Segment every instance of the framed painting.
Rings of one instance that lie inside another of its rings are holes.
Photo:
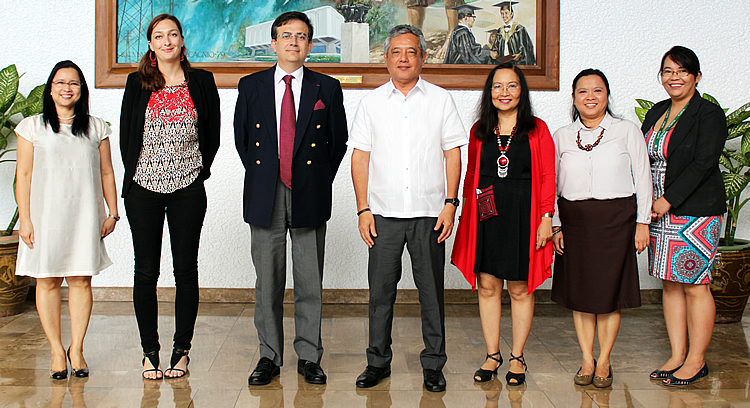
[[[427,43],[426,60],[422,73],[423,78],[447,89],[481,89],[491,65],[514,59],[523,69],[532,90],[559,90],[559,0],[255,0],[233,1],[197,0],[182,2],[170,0],[96,0],[96,87],[106,88],[124,87],[127,74],[135,70],[140,59],[149,50],[145,32],[151,19],[162,12],[174,15],[182,22],[188,58],[194,66],[212,71],[219,87],[235,87],[242,76],[270,67],[275,63],[275,55],[270,46],[272,21],[282,12],[297,10],[306,13],[312,22],[314,30],[313,43],[306,64],[309,68],[338,78],[345,88],[375,88],[390,79],[384,63],[383,42],[389,30],[397,24],[411,24],[422,28]]]

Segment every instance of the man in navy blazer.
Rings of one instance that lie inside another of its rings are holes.
[[[326,225],[331,213],[333,181],[346,150],[347,128],[341,84],[331,77],[306,69],[303,64],[312,44],[313,28],[307,16],[299,11],[281,14],[274,22],[271,31],[271,44],[278,57],[278,63],[274,67],[242,78],[239,83],[234,125],[236,147],[245,168],[243,216],[251,229],[251,253],[256,272],[256,302],[254,320],[258,332],[260,360],[249,378],[249,385],[266,385],[278,374],[283,363],[283,300],[286,277],[286,255],[287,231],[291,237],[295,304],[295,332],[294,348],[299,358],[297,371],[309,383],[326,384],[326,376],[319,364],[323,353],[321,337],[322,282]]]

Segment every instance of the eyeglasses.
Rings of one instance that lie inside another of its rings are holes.
[[[296,33],[296,34],[289,32],[285,32],[280,34],[280,37],[285,40],[288,41],[294,38],[299,41],[304,42],[308,41],[308,35],[304,33]]]
[[[519,90],[520,90],[520,87],[518,83],[513,82],[505,86],[502,84],[498,83],[494,83],[492,86],[492,92],[500,92],[504,90],[506,90],[510,93],[514,93]]]
[[[683,68],[679,69],[675,71],[672,70],[667,68],[662,70],[661,75],[662,77],[669,78],[676,74],[677,77],[683,78],[689,75],[690,73],[689,71]]]
[[[54,81],[53,80],[52,85],[59,88],[63,88],[67,86],[69,86],[71,89],[76,88],[80,88],[81,84],[79,82],[75,81],[65,82],[67,81]]]

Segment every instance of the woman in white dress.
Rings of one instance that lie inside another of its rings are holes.
[[[89,115],[89,94],[85,79],[79,67],[70,61],[62,61],[55,65],[44,88],[43,113],[23,120],[17,125],[17,176],[16,197],[19,209],[19,234],[25,245],[19,245],[16,275],[36,277],[36,304],[42,325],[51,347],[50,375],[54,379],[65,379],[68,372],[66,358],[70,361],[72,376],[87,377],[89,372],[83,353],[83,343],[92,309],[91,277],[112,264],[102,240],[113,231],[118,220],[117,196],[111,159],[109,136],[112,132],[104,120]],[[71,323],[71,344],[66,354],[61,335],[61,300],[60,289],[64,279],[70,291],[68,303]],[[104,210],[104,200],[109,208],[109,216]]]

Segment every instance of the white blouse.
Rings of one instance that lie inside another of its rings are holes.
[[[599,125],[594,129],[589,130],[578,120],[557,130],[553,136],[556,154],[557,195],[571,201],[594,199],[601,200],[628,197],[635,194],[637,202],[637,223],[649,224],[652,204],[652,184],[649,159],[644,138],[638,126],[631,121],[615,118],[607,113]],[[602,130],[604,130],[600,143],[589,152],[578,148],[577,137],[580,133],[580,144],[584,146],[595,143]],[[552,225],[561,225],[556,210]]]

